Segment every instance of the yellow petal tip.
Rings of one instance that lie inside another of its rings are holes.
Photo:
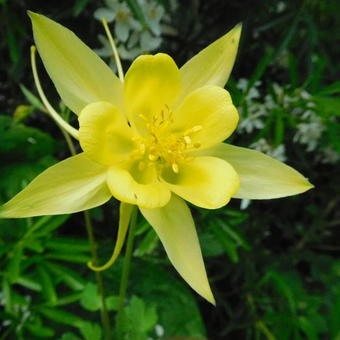
[[[300,180],[296,182],[296,186],[298,187],[298,191],[295,193],[298,194],[303,193],[314,188],[315,186],[310,182],[308,178],[305,177],[300,174]]]
[[[27,10],[27,14],[30,18],[32,20],[35,18],[39,17],[40,15],[37,13],[30,10]]]
[[[308,179],[305,179],[306,181],[305,185],[306,189],[305,191],[311,190],[312,189],[316,187],[311,183],[310,183]]]
[[[236,40],[238,44],[239,40],[242,30],[243,24],[241,23],[239,23],[233,27],[229,32],[230,34],[235,35],[233,36],[237,39]]]
[[[204,296],[207,301],[211,303],[215,308],[216,306],[216,301],[211,291],[210,291],[207,296]]]

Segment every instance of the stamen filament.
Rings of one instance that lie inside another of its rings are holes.
[[[73,127],[66,122],[54,109],[49,102],[43,91],[39,78],[37,71],[36,62],[36,48],[35,46],[31,46],[31,63],[33,75],[36,87],[39,95],[48,112],[50,115],[59,126],[73,137],[78,140],[79,140],[79,134],[78,130]]]
[[[115,60],[117,67],[119,78],[122,81],[120,82],[124,82],[124,75],[120,59],[115,43],[108,26],[107,20],[104,18],[103,17],[102,21],[105,31],[111,46]]]

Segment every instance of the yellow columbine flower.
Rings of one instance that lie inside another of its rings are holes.
[[[259,152],[222,143],[235,130],[238,120],[238,114],[227,91],[223,89],[233,66],[241,30],[240,24],[195,56],[179,69],[171,57],[165,54],[139,56],[132,64],[127,73],[124,82],[117,78],[110,68],[69,30],[42,15],[30,13],[36,43],[46,69],[66,105],[79,116],[79,141],[83,152],[48,168],[12,199],[0,208],[0,217],[21,217],[73,213],[101,205],[113,196],[123,202],[121,206],[122,220],[127,221],[130,205],[137,205],[142,213],[158,234],[173,265],[190,286],[210,302],[215,303],[210,289],[192,216],[184,199],[197,206],[210,209],[220,208],[229,202],[231,197],[254,199],[269,199],[297,194],[309,190],[313,186],[294,169]],[[114,258],[118,255],[125,236],[127,223],[121,223]]]

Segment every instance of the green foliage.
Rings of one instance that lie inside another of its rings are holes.
[[[214,211],[192,208],[210,281],[217,301],[217,307],[211,307],[188,288],[172,267],[154,230],[145,221],[139,221],[125,312],[124,334],[127,340],[168,339],[179,337],[198,339],[295,340],[340,339],[340,308],[339,213],[338,209],[340,188],[337,180],[340,151],[339,47],[333,42],[338,34],[339,1],[266,1],[262,4],[213,0],[206,2],[154,1],[167,12],[156,26],[148,17],[140,0],[123,0],[142,32],[129,33],[133,38],[146,31],[163,43],[161,50],[169,51],[180,64],[226,31],[238,21],[244,21],[244,30],[235,70],[227,86],[241,115],[239,128],[231,141],[239,145],[250,146],[291,164],[311,179],[317,188],[305,195],[273,201],[250,202],[233,200],[227,207]],[[82,214],[0,221],[0,340],[54,339],[69,340],[105,340],[100,318],[102,303],[95,275],[85,266],[91,255]],[[70,4],[64,1],[54,7],[14,0],[0,2],[4,38],[0,46],[4,61],[0,66],[3,76],[0,86],[4,92],[0,99],[0,203],[11,198],[43,170],[69,154],[61,135],[44,113],[44,107],[35,94],[29,69],[28,50],[32,42],[29,23],[22,13],[29,7],[59,20],[77,31],[92,46],[98,46],[99,24],[93,18],[93,12],[106,5],[100,1],[76,0]],[[101,264],[110,256],[116,231],[117,205],[112,203],[92,211]],[[113,334],[114,329],[122,262],[120,257],[113,267],[103,273],[106,306],[110,314]],[[66,120],[75,119],[66,107],[55,105]],[[55,98],[55,91],[43,82],[49,98]],[[123,59],[128,61],[135,51],[131,48]],[[151,30],[162,29],[157,37]]]

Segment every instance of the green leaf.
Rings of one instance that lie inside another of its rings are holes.
[[[76,0],[76,1],[73,7],[72,12],[73,16],[77,17],[81,12],[85,9],[89,2],[89,0]]]
[[[340,116],[340,98],[338,97],[313,97],[314,101],[317,105],[319,109],[320,113],[323,117],[328,118],[333,116],[338,117],[336,116]]]
[[[281,274],[277,272],[273,271],[268,271],[264,278],[259,282],[259,286],[261,286],[265,283],[271,280],[274,285],[277,289],[279,293],[283,295],[286,299],[291,313],[294,317],[297,315],[296,304],[296,300],[294,295],[292,282],[290,282]]]
[[[28,127],[20,123],[15,123],[13,119],[7,116],[0,115],[0,146],[1,144],[0,153],[0,163],[3,163],[9,166],[8,161],[15,161],[20,160],[20,162],[27,161],[32,161],[37,162],[42,156],[51,155],[56,151],[56,142],[47,134],[37,129],[30,127]]]
[[[309,340],[319,340],[317,333],[313,324],[309,319],[303,316],[300,316],[298,319],[300,329],[304,332],[308,339]]]
[[[231,239],[233,239],[236,243],[236,244],[241,246],[246,250],[251,250],[251,247],[249,243],[241,236],[239,232],[234,229],[236,228],[234,228],[225,221],[220,219],[219,219],[216,221],[224,232],[229,235]]]
[[[18,46],[17,39],[12,29],[7,32],[7,43],[9,50],[11,64],[17,64],[20,58],[20,52]]]
[[[163,266],[158,262],[155,264],[135,258],[131,272],[131,290],[137,295],[145,301],[145,309],[152,308],[152,306],[157,306],[158,323],[164,327],[164,338],[191,336],[191,337],[206,338],[204,326],[196,300],[193,293],[184,282],[180,278],[169,271],[168,267]],[[112,268],[117,273],[113,276],[119,278],[120,269],[117,265]]]
[[[55,306],[62,306],[77,302],[78,301],[79,301],[82,295],[82,293],[71,293],[73,294],[63,295],[65,296],[60,296],[55,304]]]
[[[12,285],[14,283],[19,279],[21,263],[23,255],[23,251],[22,247],[16,247],[10,255],[10,259],[8,263],[7,269],[7,273],[9,281]]]
[[[42,247],[41,240],[36,240],[32,239],[28,241],[30,242],[26,242],[25,247],[27,249],[35,252],[40,254],[44,251],[44,247]]]
[[[156,324],[158,319],[155,307],[151,306],[147,307],[142,299],[136,296],[133,296],[130,301],[129,305],[125,309],[125,313],[126,317],[125,322],[126,322],[125,329],[128,329],[128,338],[137,340],[146,338],[140,336],[146,335],[148,331],[154,328]]]
[[[60,227],[61,226],[69,219],[70,215],[59,215],[55,216],[44,216],[38,219],[38,220],[31,228],[35,234],[36,237],[39,237],[48,235],[54,230]]]
[[[55,304],[58,298],[55,289],[54,285],[51,278],[49,274],[42,266],[38,266],[37,271],[37,272],[39,276],[42,287],[42,293],[45,299],[49,302],[53,304]]]
[[[269,65],[273,58],[274,52],[274,50],[272,49],[268,49],[265,53],[265,54],[257,65],[254,72],[253,73],[249,80],[248,85],[248,90],[252,87],[253,87],[255,83],[259,80],[260,80],[266,69]]]
[[[23,275],[19,277],[16,283],[16,284],[21,285],[21,286],[33,291],[40,292],[42,289],[41,283],[36,281],[33,279],[29,277]]]
[[[61,338],[60,340],[83,340],[81,339],[75,335],[73,334],[75,333],[68,332],[66,333],[64,333]]]
[[[159,239],[156,233],[153,228],[150,228],[139,244],[137,250],[136,248],[135,255],[138,256],[142,256],[146,254],[150,254],[157,246],[159,243]]]
[[[101,305],[101,301],[100,297],[98,293],[98,290],[96,285],[92,283],[88,283],[85,287],[82,293],[82,295],[80,301],[81,306],[86,309],[92,311],[96,311],[100,309]]]
[[[90,259],[90,256],[85,255],[81,254],[72,254],[54,253],[50,253],[46,255],[46,258],[51,259],[57,260],[74,263],[80,263],[85,265]]]
[[[29,90],[22,84],[20,84],[20,88],[28,102],[34,107],[39,110],[44,112],[46,110],[44,106],[38,97],[37,97]]]
[[[330,320],[330,329],[331,339],[338,340],[340,340],[340,325],[339,321],[340,309],[340,294],[339,294],[333,298],[329,316]]]
[[[5,307],[5,311],[9,313],[12,311],[12,298],[11,287],[7,279],[4,276],[2,283],[3,302],[3,303]]]
[[[29,322],[26,322],[25,324],[25,328],[33,335],[39,338],[45,338],[54,336],[55,332],[52,328],[42,325],[41,319],[36,314],[34,318],[34,319]]]
[[[92,323],[84,321],[81,321],[78,325],[80,333],[81,333],[85,340],[101,340],[102,335],[102,331],[100,326],[97,324]]]
[[[336,81],[336,82],[326,87],[325,87],[316,94],[318,96],[326,96],[340,93],[340,81]]]
[[[79,239],[59,237],[60,238],[57,238],[51,239],[45,242],[45,247],[48,249],[63,253],[84,252],[89,252],[90,250],[90,246],[88,242],[89,241]]]
[[[105,301],[107,308],[110,311],[116,311],[118,310],[119,302],[119,297],[117,296],[110,296],[106,298]]]
[[[203,255],[204,258],[213,256],[217,256],[221,255],[225,253],[225,249],[224,247],[214,233],[211,228],[204,228],[198,235],[200,242]]]
[[[75,272],[71,269],[67,268],[62,265],[51,262],[48,262],[44,263],[45,268],[49,270],[50,272],[54,274],[73,290],[83,290],[83,289],[85,285],[86,281]]]
[[[13,114],[13,117],[15,122],[19,122],[24,120],[30,116],[34,111],[34,109],[32,106],[24,105],[21,105],[17,106]]]
[[[238,245],[232,240],[230,238],[219,226],[216,225],[211,227],[212,230],[215,235],[217,242],[218,240],[229,256],[232,261],[232,262],[237,263],[239,260],[238,253],[237,251]]]
[[[45,317],[57,323],[69,325],[75,327],[77,327],[78,324],[82,322],[82,319],[76,315],[72,313],[61,310],[62,309],[43,307],[42,306],[37,308],[37,311],[43,315]]]
[[[294,88],[298,86],[299,80],[298,64],[297,59],[292,53],[289,53],[288,58],[288,67],[290,78],[290,83],[292,86]]]

